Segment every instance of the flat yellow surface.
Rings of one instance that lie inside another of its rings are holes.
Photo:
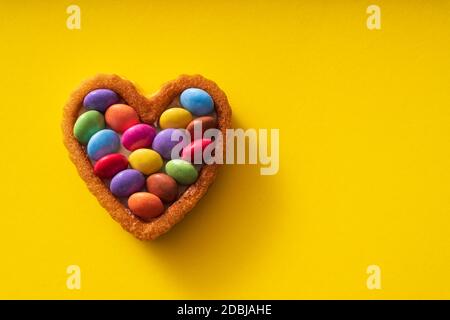
[[[381,30],[366,29],[368,1],[75,1],[81,7],[81,30],[66,29],[68,1],[4,1],[0,4],[1,76],[0,138],[3,151],[0,164],[0,191],[3,202],[0,225],[0,298],[313,298],[450,298],[450,3],[446,1],[375,1],[381,8]],[[186,219],[165,236],[152,243],[141,242],[121,229],[88,191],[69,159],[60,132],[62,108],[71,92],[85,79],[98,73],[116,73],[136,82],[145,93],[155,92],[161,84],[182,74],[199,73],[217,82],[227,94],[233,108],[235,128],[280,128],[280,172],[273,176],[260,176],[258,166],[225,166],[208,194]],[[81,267],[82,290],[69,290],[66,286],[66,267],[73,264]],[[366,269],[370,265],[380,266],[382,290],[368,290]]]

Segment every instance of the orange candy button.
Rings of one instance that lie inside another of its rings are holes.
[[[138,192],[131,195],[128,200],[128,206],[132,213],[144,221],[148,221],[161,215],[164,211],[164,206],[162,202],[156,195],[146,192]]]
[[[131,107],[127,105],[123,104],[114,104],[108,108],[105,114],[105,120],[108,126],[117,132],[122,133],[130,127],[139,123],[139,118],[135,110]]]

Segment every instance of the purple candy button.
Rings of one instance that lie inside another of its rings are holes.
[[[86,109],[91,110],[96,110],[100,112],[104,113],[108,107],[119,102],[120,98],[115,92],[109,89],[97,89],[88,93],[84,98],[83,105]]]
[[[182,130],[170,128],[171,129],[165,129],[159,132],[153,140],[152,149],[156,151],[164,158],[169,160],[172,159],[171,154],[173,148],[179,143],[183,141],[183,136],[186,136],[185,142],[189,143],[187,137]],[[174,141],[171,141],[173,137]]]
[[[118,197],[129,197],[130,195],[139,191],[143,188],[145,182],[145,178],[142,173],[136,170],[132,169],[126,169],[116,174],[112,179],[110,185],[110,189],[113,194]]]

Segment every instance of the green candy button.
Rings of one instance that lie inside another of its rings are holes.
[[[188,185],[193,183],[197,180],[198,174],[197,170],[195,168],[191,163],[184,160],[178,159],[174,159],[167,162],[165,168],[166,173],[173,178],[179,183],[183,185]]]
[[[90,138],[97,132],[105,128],[105,124],[104,117],[101,113],[95,110],[90,110],[80,115],[75,123],[73,133],[77,140],[81,143],[85,145],[88,143]]]

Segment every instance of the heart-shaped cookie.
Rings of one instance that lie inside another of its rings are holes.
[[[222,135],[223,139],[214,143],[223,143],[222,148],[216,150],[225,150],[225,140],[226,129],[231,127],[231,110],[226,95],[215,83],[199,75],[190,76],[184,75],[163,85],[159,92],[148,98],[139,93],[133,83],[116,75],[99,75],[84,82],[71,96],[64,108],[62,124],[64,143],[69,152],[70,157],[89,189],[93,193],[100,203],[121,226],[139,239],[144,240],[154,239],[166,232],[189,212],[204,195],[216,176],[219,164],[196,166],[197,174],[193,173],[196,178],[183,183],[184,176],[179,179],[175,176],[175,180],[189,186],[178,189],[177,199],[169,203],[165,203],[159,216],[149,219],[142,219],[135,215],[125,201],[116,195],[121,192],[112,189],[115,176],[110,180],[101,179],[100,169],[94,172],[94,165],[102,160],[100,156],[117,158],[105,160],[109,163],[115,162],[116,167],[122,160],[119,151],[100,152],[104,149],[98,147],[98,141],[102,142],[106,137],[96,137],[96,143],[92,142],[95,136],[102,132],[104,136],[117,134],[107,125],[103,125],[101,132],[97,129],[95,133],[89,132],[92,128],[84,131],[79,135],[74,128],[78,119],[86,110],[86,105],[93,104],[95,97],[91,99],[87,96],[100,88],[115,93],[120,101],[111,100],[108,104],[102,106],[108,98],[103,97],[95,112],[105,113],[106,109],[112,104],[123,104],[132,107],[138,115],[140,125],[147,128],[151,126],[157,133],[157,123],[166,128],[171,128],[171,117],[166,115],[164,120],[159,118],[165,111],[180,105],[180,95],[193,88],[207,94],[211,98],[214,109],[215,125]],[[209,112],[201,109],[202,105],[194,105],[191,111],[193,118],[187,129],[196,121],[195,114]],[[135,163],[142,165],[147,169],[140,171],[148,173],[149,162],[139,162],[141,158],[146,159],[144,155],[135,155]],[[140,147],[133,147],[125,136],[127,129],[121,136],[122,145],[131,150],[135,150]],[[120,175],[124,170],[134,174],[138,170],[130,169],[126,162],[124,167],[116,170],[115,174]],[[107,150],[113,146],[117,149],[116,142],[106,141]],[[146,149],[139,149],[138,152],[154,152],[158,158],[158,153],[151,151],[151,146]],[[149,192],[141,187],[140,193],[148,196]],[[95,127],[95,121],[89,120],[87,123]],[[164,172],[164,165],[160,170],[157,166],[156,171]],[[118,126],[123,125],[125,121],[121,121]],[[175,167],[175,174],[180,171]],[[169,174],[168,169],[166,165],[165,171]],[[143,178],[149,179],[144,173]],[[158,206],[161,201],[157,198]],[[187,95],[186,99],[193,98]],[[151,140],[155,138],[153,133]],[[135,126],[139,124],[130,123]]]

